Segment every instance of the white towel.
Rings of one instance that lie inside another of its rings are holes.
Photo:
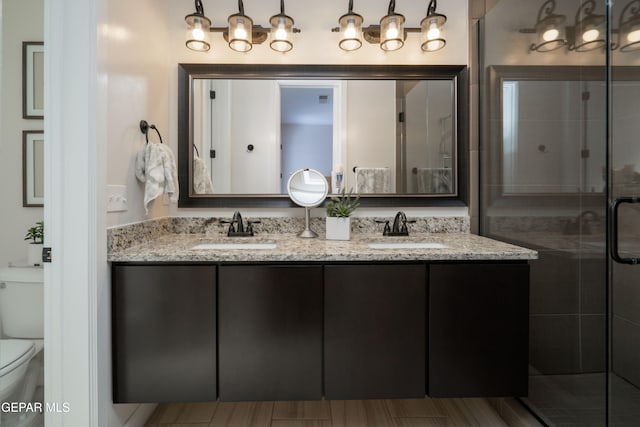
[[[389,168],[385,167],[379,168],[355,168],[356,182],[356,192],[361,194],[368,193],[391,193],[391,172]]]
[[[194,156],[193,163],[193,185],[194,193],[199,194],[212,194],[214,191],[212,181],[205,163],[200,157]]]
[[[148,204],[162,194],[168,194],[170,202],[177,202],[179,194],[177,171],[173,154],[170,148],[165,144],[149,142],[139,151],[136,160],[135,170],[136,176],[141,182],[145,183],[144,203],[145,211],[148,215]]]

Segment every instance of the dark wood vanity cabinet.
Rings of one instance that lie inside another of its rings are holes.
[[[526,396],[528,375],[528,313],[529,291],[529,264],[524,263],[513,263],[432,264],[429,268],[428,394],[433,397],[498,396]]]
[[[142,402],[210,401],[216,398],[216,267],[211,265],[115,265],[112,269],[112,313],[113,403]]]
[[[325,266],[324,325],[324,361],[325,395],[326,399],[347,399],[421,397],[425,396],[426,342],[426,266],[422,264],[408,265],[329,265]]]
[[[322,399],[322,266],[304,265],[221,265],[219,272],[219,395],[221,401]]]
[[[113,402],[166,402],[220,400],[225,401],[407,398],[424,396],[449,397],[523,396],[527,394],[529,269],[527,261],[506,262],[434,262],[286,264],[114,264],[112,270]]]

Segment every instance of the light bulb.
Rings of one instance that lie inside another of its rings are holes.
[[[427,38],[430,40],[440,38],[440,30],[436,24],[435,28],[433,25],[427,32]]]
[[[234,38],[239,39],[246,39],[247,37],[247,32],[242,22],[239,21],[237,26],[234,31]]]
[[[395,25],[391,26],[391,24],[386,33],[386,38],[390,39],[394,39],[398,37],[398,30],[396,26]]]
[[[635,43],[640,41],[640,29],[635,29],[637,30],[632,31],[627,34],[627,41],[631,43]]]
[[[593,41],[598,39],[600,33],[598,29],[594,28],[591,28],[591,29],[584,31],[582,35],[582,38],[584,42],[593,42]]]
[[[287,32],[285,28],[281,27],[280,27],[276,30],[275,34],[275,38],[281,40],[283,39],[287,39]]]
[[[198,40],[200,41],[205,39],[205,34],[201,27],[202,26],[195,26],[197,27],[193,28],[191,35],[194,40]]]
[[[357,34],[355,26],[352,20],[348,23],[347,27],[344,32],[344,38],[355,38]]]
[[[559,30],[555,28],[552,28],[545,31],[542,36],[543,40],[547,42],[552,41],[557,39],[559,35]]]

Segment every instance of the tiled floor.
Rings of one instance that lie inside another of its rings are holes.
[[[150,427],[350,427],[507,427],[505,423],[485,399],[425,399],[325,401],[265,402],[252,402],[230,403],[224,402],[160,404],[146,425]]]
[[[579,374],[575,375],[535,375],[530,377],[529,398],[524,400],[550,425],[556,427],[601,427],[605,425],[606,411],[606,378],[604,374]],[[611,402],[610,427],[637,427],[640,423],[640,390],[632,384],[612,374],[610,388],[612,393]]]

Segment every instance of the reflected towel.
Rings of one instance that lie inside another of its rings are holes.
[[[174,203],[178,201],[179,192],[177,170],[174,157],[170,148],[165,144],[149,142],[138,153],[135,165],[135,172],[136,176],[141,182],[145,183],[144,204],[146,214],[148,214],[148,204],[153,200],[163,194],[168,194],[170,202]]]
[[[416,174],[417,176],[417,193],[452,193],[451,178],[451,169],[445,168],[417,168]]]
[[[194,193],[199,194],[210,194],[214,193],[212,181],[205,163],[200,157],[194,156],[193,163],[193,187]]]
[[[391,172],[389,168],[385,167],[379,168],[355,168],[356,192],[361,194],[368,193],[391,193]]]

